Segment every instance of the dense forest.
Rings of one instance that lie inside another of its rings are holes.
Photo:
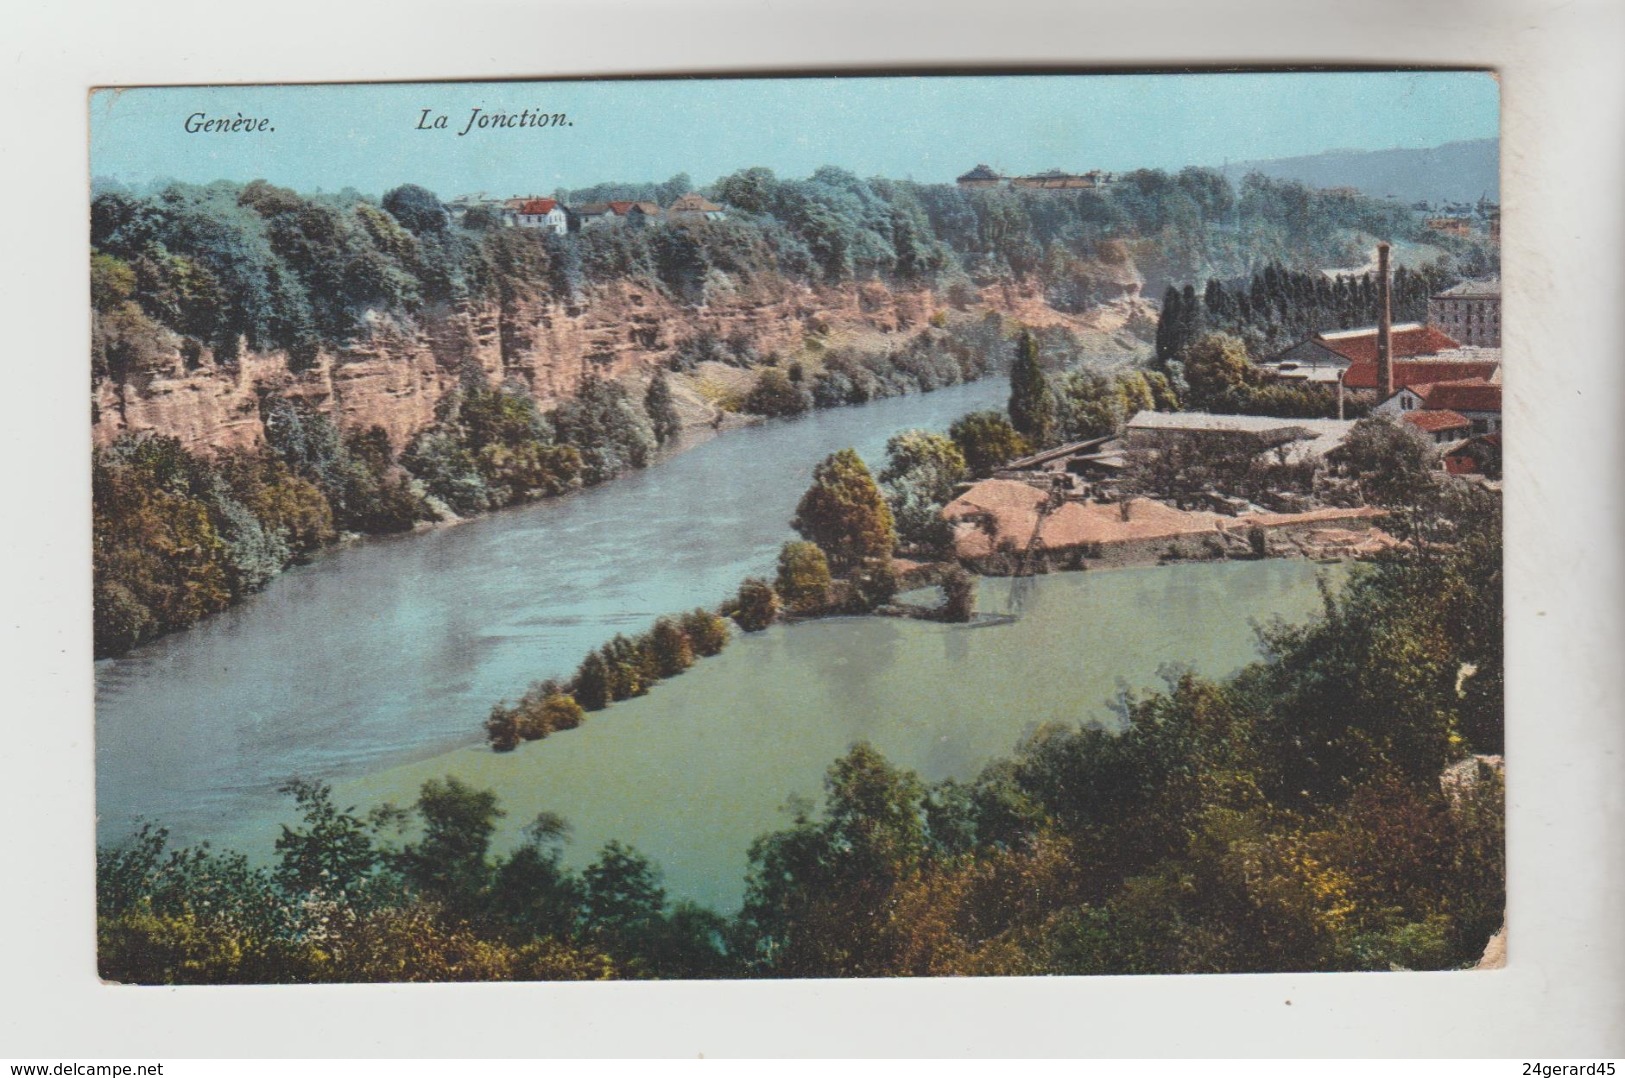
[[[744,904],[732,917],[669,898],[656,867],[636,851],[611,842],[580,872],[563,864],[568,823],[545,813],[511,854],[490,849],[501,807],[493,796],[450,779],[426,783],[415,805],[360,812],[337,805],[321,784],[289,784],[302,821],[283,829],[274,864],[256,868],[239,855],[200,848],[171,850],[155,827],[98,854],[98,936],[102,976],[145,983],[1131,973],[1458,968],[1473,962],[1501,921],[1504,899],[1503,797],[1500,776],[1468,755],[1501,752],[1502,649],[1499,503],[1481,491],[1431,483],[1406,495],[1425,510],[1427,541],[1358,569],[1309,624],[1261,628],[1262,659],[1222,682],[1171,671],[1164,690],[1122,696],[1114,723],[1043,727],[972,780],[927,783],[860,743],[829,767],[822,804],[753,843]],[[580,713],[540,696],[517,711],[576,722]]]
[[[699,303],[720,283],[782,278],[818,285],[868,279],[930,284],[951,292],[1002,280],[1031,281],[1060,309],[1085,307],[1123,261],[1132,258],[1155,295],[1167,282],[1243,276],[1274,262],[1303,270],[1362,261],[1367,236],[1417,240],[1421,227],[1406,206],[1251,176],[1235,187],[1211,169],[1135,170],[1104,191],[979,190],[860,177],[826,166],[804,180],[781,179],[765,168],[746,169],[720,179],[705,192],[729,208],[727,221],[637,229],[592,229],[570,236],[507,227],[477,207],[456,223],[437,196],[408,184],[375,199],[353,191],[308,196],[265,183],[170,184],[143,194],[103,183],[91,205],[92,281],[96,313],[93,366],[96,377],[122,378],[153,362],[172,333],[190,362],[231,362],[241,348],[286,351],[294,368],[310,364],[319,348],[340,346],[368,332],[377,319],[409,321],[421,312],[474,301],[510,302],[522,293],[574,300],[591,285],[629,277],[649,282],[683,303]],[[686,176],[662,184],[610,185],[569,193],[571,197],[615,195],[668,200]]]

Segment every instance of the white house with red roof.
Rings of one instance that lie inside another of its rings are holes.
[[[1458,413],[1449,410],[1427,411],[1429,410],[1407,412],[1403,417],[1405,421],[1424,433],[1437,445],[1449,445],[1467,438],[1473,433],[1473,421]]]
[[[1454,420],[1465,420],[1470,428],[1458,437],[1501,432],[1502,388],[1499,382],[1482,377],[1427,383],[1404,384],[1393,396],[1377,405],[1374,411],[1381,414],[1402,416],[1432,435],[1445,420],[1436,417],[1448,413]]]
[[[551,230],[556,234],[563,235],[568,231],[568,218],[565,210],[558,200],[551,198],[521,200],[516,208],[511,211],[513,223],[518,227]]]

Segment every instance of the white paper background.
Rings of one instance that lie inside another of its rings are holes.
[[[1624,724],[1621,705],[1621,407],[1625,88],[1618,63],[1625,25],[1618,3],[1304,2],[931,3],[737,2],[554,4],[397,0],[379,5],[297,2],[246,6],[164,3],[25,4],[0,23],[4,98],[0,446],[5,515],[0,564],[0,1057],[715,1055],[1417,1055],[1546,1057],[1625,1054]],[[629,73],[970,67],[1288,63],[1494,66],[1502,72],[1506,296],[1511,962],[1501,973],[897,982],[142,989],[103,987],[94,978],[89,587],[85,93],[94,84],[403,80]]]

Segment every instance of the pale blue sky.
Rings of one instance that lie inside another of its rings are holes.
[[[981,161],[1013,174],[1050,168],[1118,170],[1294,156],[1332,149],[1417,148],[1498,135],[1499,84],[1482,72],[1342,73],[844,78],[150,88],[98,92],[91,100],[91,173],[133,184],[166,178],[194,181],[263,179],[306,192],[351,187],[372,195],[409,181],[449,197],[478,190],[497,195],[536,193],[609,181],[659,181],[683,170],[701,185],[742,167],[762,165],[797,178],[830,163],[861,174],[944,182]],[[571,127],[474,131],[458,137],[474,106],[490,111],[567,113]],[[256,134],[185,133],[186,116],[201,111],[213,116],[267,117],[275,130]],[[447,130],[416,130],[424,108],[447,117]]]

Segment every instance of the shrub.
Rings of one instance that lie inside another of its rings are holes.
[[[828,605],[831,576],[827,560],[822,550],[814,543],[803,541],[793,541],[783,544],[778,561],[778,573],[775,586],[787,609],[794,613],[812,613]]]
[[[697,608],[681,617],[680,626],[690,642],[697,656],[708,657],[720,654],[726,645],[729,635],[726,619],[704,608]]]
[[[488,743],[495,752],[512,752],[518,745],[521,739],[521,725],[517,711],[499,702],[493,706],[484,726]]]
[[[648,637],[648,647],[657,676],[667,678],[680,674],[692,666],[695,660],[695,652],[691,642],[678,623],[669,618],[663,617],[657,620]]]
[[[773,623],[779,613],[779,598],[768,581],[752,577],[742,582],[732,607],[732,617],[741,628],[748,632],[761,631]]]
[[[761,373],[752,389],[743,402],[744,410],[753,414],[771,417],[784,417],[798,415],[808,411],[813,405],[812,395],[791,380],[784,372],[773,367]]]

